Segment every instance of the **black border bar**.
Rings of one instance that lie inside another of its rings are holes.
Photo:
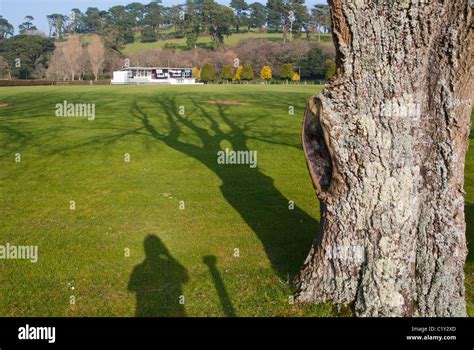
[[[267,336],[279,339],[283,336],[304,337],[323,343],[359,345],[377,344],[398,345],[408,348],[443,348],[456,349],[461,348],[474,349],[474,319],[468,318],[278,318],[191,318],[0,318],[0,350],[31,348],[68,348],[72,346],[88,347],[100,344],[123,346],[127,344],[133,348],[142,348],[146,342],[153,344],[163,337],[172,337],[179,338],[191,336]],[[18,340],[19,328],[27,326],[34,327],[55,327],[55,342],[51,344],[46,340]],[[421,339],[407,339],[414,336],[423,338]]]

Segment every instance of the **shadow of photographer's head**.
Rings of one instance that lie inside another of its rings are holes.
[[[149,235],[145,238],[144,243],[144,248],[145,254],[148,259],[156,260],[157,259],[165,259],[169,257],[170,255],[168,250],[161,240],[160,238],[159,238],[155,235]]]

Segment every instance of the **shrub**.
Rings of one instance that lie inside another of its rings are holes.
[[[211,64],[207,63],[202,67],[200,76],[200,80],[207,83],[207,82],[211,82],[215,80],[216,78],[215,70]]]
[[[226,65],[226,66],[225,65],[221,71],[221,72],[220,76],[222,80],[228,81],[232,80],[233,76],[232,66]]]
[[[266,65],[262,67],[260,74],[260,79],[265,80],[271,80],[272,78],[272,72],[271,68],[267,65]]]
[[[170,43],[165,43],[164,47],[165,49],[169,49],[173,51],[174,51],[179,47],[178,43],[174,42],[168,42]]]
[[[240,76],[242,80],[251,80],[254,78],[254,74],[253,69],[251,65],[247,64],[248,65],[244,65],[241,73]]]
[[[149,28],[145,28],[142,30],[141,37],[141,42],[144,43],[156,42],[157,40],[157,35],[155,31],[153,29]]]
[[[300,77],[298,73],[295,72],[292,77],[291,80],[294,81],[300,81]]]
[[[292,78],[295,73],[293,70],[292,65],[287,63],[288,64],[283,64],[282,69],[280,73],[280,78],[283,79],[292,79]]]
[[[198,79],[200,79],[201,74],[201,70],[197,67],[194,67],[192,70],[192,74],[193,78]]]
[[[233,78],[233,80],[238,81],[242,80],[241,79],[241,75],[243,68],[243,66],[239,66],[237,69]]]
[[[50,85],[54,85],[56,81],[50,80],[0,80],[0,86],[33,86]]]

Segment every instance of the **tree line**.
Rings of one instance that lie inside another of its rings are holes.
[[[233,60],[240,58],[243,65],[251,65],[256,72],[264,66],[269,66],[273,73],[273,77],[278,76],[284,64],[291,64],[301,78],[310,79],[323,79],[332,74],[334,57],[333,50],[322,47],[316,50],[314,42],[303,42],[313,33],[326,33],[330,31],[329,12],[326,5],[316,5],[310,12],[301,0],[268,0],[267,4],[253,3],[248,4],[245,0],[232,0],[229,7],[217,3],[213,0],[188,0],[185,4],[166,7],[159,1],[143,4],[135,2],[125,6],[113,6],[107,11],[102,11],[97,8],[89,8],[84,12],[74,8],[68,16],[56,13],[48,15],[49,33],[40,33],[34,23],[34,17],[28,15],[19,27],[19,35],[15,35],[14,28],[7,20],[0,16],[0,78],[48,78],[56,80],[96,79],[110,77],[113,70],[122,69],[124,56],[121,51],[125,44],[133,42],[138,38],[144,42],[177,38],[186,38],[186,45],[179,53],[169,41],[164,50],[160,49],[129,55],[131,60],[142,65],[159,66],[169,65],[202,68],[203,62],[212,65],[218,77],[225,64],[234,67]],[[242,40],[234,49],[222,45],[225,36],[254,29],[282,33],[283,44],[261,39]],[[212,51],[204,50],[197,46],[197,39],[204,34],[212,39]],[[101,61],[98,70],[91,56],[100,52],[105,57],[94,61]]]
[[[285,40],[304,35],[308,37],[312,33],[330,33],[330,17],[328,5],[316,5],[310,9],[304,4],[304,0],[268,0],[265,5],[258,2],[248,3],[244,0],[231,0],[230,7],[220,4],[213,0],[188,0],[183,4],[171,6],[164,6],[160,0],[156,0],[146,4],[134,2],[124,6],[120,5],[114,6],[107,10],[101,10],[96,7],[90,7],[83,11],[74,7],[69,14],[53,13],[47,16],[48,24],[48,36],[55,39],[61,40],[66,36],[72,34],[96,34],[101,36],[108,47],[119,50],[126,44],[134,42],[136,38],[135,33],[141,33],[140,40],[144,42],[152,42],[162,38],[166,29],[175,28],[174,37],[185,37],[188,48],[195,48],[199,35],[209,35],[215,47],[222,45],[225,36],[243,31],[258,30],[264,30],[282,33]],[[13,26],[5,19],[0,16],[0,40],[13,36],[15,32]],[[28,15],[19,27],[19,34],[37,31],[36,27],[33,23],[33,16]]]

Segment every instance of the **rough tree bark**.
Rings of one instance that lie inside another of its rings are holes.
[[[331,0],[330,4],[333,23],[333,33],[337,54],[337,75],[320,95],[310,98],[303,123],[303,145],[312,181],[321,204],[321,237],[314,243],[303,268],[295,280],[299,290],[296,300],[302,303],[332,302],[338,305],[350,305],[357,316],[466,316],[463,264],[467,254],[464,209],[464,162],[469,138],[472,92],[471,53],[471,9],[469,0]]]

